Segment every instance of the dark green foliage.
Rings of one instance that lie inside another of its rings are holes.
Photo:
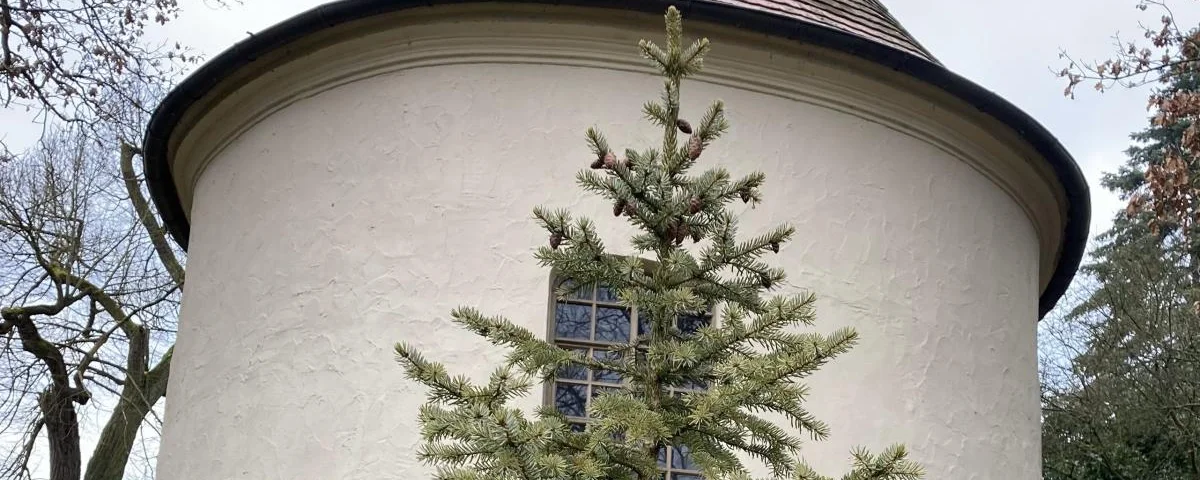
[[[1043,371],[1043,477],[1051,480],[1200,479],[1200,324],[1196,309],[1197,262],[1196,231],[1186,232],[1167,222],[1157,233],[1148,228],[1153,212],[1131,208],[1132,217],[1123,212],[1117,215],[1112,228],[1100,237],[1091,262],[1082,271],[1094,283],[1079,304],[1062,319],[1047,319],[1044,330],[1050,343],[1042,346],[1052,356],[1068,356],[1068,363]],[[1105,176],[1103,185],[1129,199],[1144,187],[1144,171],[1151,165],[1162,164],[1166,151],[1177,147],[1186,124],[1151,127],[1132,136],[1137,144],[1126,151],[1130,158],[1116,173]],[[1200,86],[1200,76],[1179,76],[1169,88],[1194,90]]]

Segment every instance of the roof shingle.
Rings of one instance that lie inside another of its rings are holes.
[[[936,58],[909,34],[878,0],[712,0],[710,1],[792,18],[803,22],[827,27],[864,38],[917,56],[934,63],[939,63]]]

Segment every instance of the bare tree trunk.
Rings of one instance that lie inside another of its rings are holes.
[[[122,480],[140,426],[157,401],[165,395],[173,351],[169,349],[160,362],[147,374],[144,383],[139,387],[129,382],[123,388],[117,405],[101,433],[99,441],[88,463],[84,480]]]
[[[71,386],[63,355],[53,344],[43,338],[32,319],[32,315],[56,315],[76,300],[60,297],[58,302],[52,305],[43,305],[20,308],[7,308],[0,310],[0,332],[6,333],[14,329],[18,332],[23,349],[38,358],[47,368],[50,374],[51,383],[39,396],[38,401],[47,434],[51,465],[50,480],[79,480],[81,473],[81,458],[78,420],[74,404],[87,404],[91,395],[84,389]]]
[[[185,272],[171,248],[166,232],[158,223],[149,203],[143,194],[138,183],[138,178],[133,166],[133,157],[141,154],[140,149],[126,142],[121,142],[120,151],[120,166],[126,190],[142,225],[149,237],[158,257],[178,288],[183,288]]]
[[[89,461],[85,480],[119,480],[123,478],[126,466],[142,420],[150,410],[134,402],[121,401],[113,411],[112,416],[103,429],[100,441],[97,445]]]
[[[173,346],[152,369],[148,368],[150,335],[142,326],[126,325],[125,331],[130,340],[126,363],[127,377],[112,415],[105,424],[96,447],[87,465],[83,480],[122,480],[139,428],[158,400],[165,396],[173,351]],[[142,194],[133,165],[133,157],[140,153],[137,148],[122,141],[120,149],[120,166],[126,190],[143,227],[146,231],[157,254],[177,287],[182,287],[184,279],[184,270],[172,252],[164,230],[157,223],[148,202]]]
[[[21,349],[37,358],[24,378],[49,381],[35,389],[38,419],[36,427],[0,472],[0,479],[28,474],[28,460],[35,443],[45,441],[49,452],[50,480],[122,480],[143,423],[166,391],[172,355],[171,348],[153,365],[154,333],[164,331],[162,322],[170,323],[171,308],[158,308],[182,287],[185,272],[143,193],[133,161],[139,151],[125,142],[120,145],[120,171],[137,223],[129,225],[129,234],[106,237],[104,229],[89,237],[82,226],[89,221],[86,199],[112,187],[88,184],[101,169],[81,154],[90,147],[73,138],[45,146],[52,158],[29,158],[19,171],[0,179],[0,226],[13,240],[4,254],[41,275],[27,285],[28,297],[56,298],[53,304],[0,307],[0,337],[19,336]],[[84,470],[82,463],[78,405],[89,404],[90,388],[100,388],[117,396],[111,415],[104,421],[98,442]],[[137,243],[146,240],[154,250],[146,251]],[[0,346],[11,351],[15,345],[10,340]],[[85,259],[82,246],[94,245]],[[145,240],[137,235],[139,226],[146,231]],[[124,344],[109,343],[112,338],[124,338]],[[123,361],[112,358],[122,348]],[[156,256],[163,269],[151,265]]]
[[[81,457],[78,419],[73,403],[74,392],[51,386],[40,395],[39,403],[44,419],[47,435],[50,459],[50,480],[79,480],[81,473]]]

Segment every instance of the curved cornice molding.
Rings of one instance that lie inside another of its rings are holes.
[[[239,136],[265,118],[295,102],[356,81],[400,71],[446,65],[491,63],[556,65],[651,73],[631,47],[638,38],[657,31],[659,19],[621,11],[527,5],[467,4],[379,14],[322,31],[292,42],[209,86],[174,123],[159,155],[170,173],[181,213],[189,212],[194,184],[210,161]],[[996,183],[1026,212],[1038,235],[1041,251],[1040,285],[1048,294],[1065,267],[1072,276],[1079,261],[1060,257],[1065,232],[1069,233],[1073,197],[1044,159],[1018,132],[930,84],[850,55],[708,23],[691,22],[689,32],[719,40],[698,81],[780,97],[833,110],[882,125],[930,144],[971,166]],[[161,191],[154,196],[162,211]]]

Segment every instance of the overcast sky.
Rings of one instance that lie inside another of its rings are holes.
[[[1093,199],[1092,235],[1107,229],[1112,215],[1123,203],[1099,185],[1101,175],[1116,168],[1124,159],[1123,150],[1130,145],[1128,134],[1145,127],[1149,113],[1146,109],[1147,90],[1111,90],[1101,94],[1082,84],[1074,100],[1063,96],[1064,81],[1051,73],[1065,65],[1058,55],[1063,49],[1079,60],[1106,57],[1113,51],[1113,36],[1119,33],[1123,39],[1141,40],[1140,24],[1156,25],[1162,12],[1136,10],[1137,0],[1009,0],[1003,2],[948,0],[884,0],[891,11],[907,29],[950,69],[997,93],[1024,110],[1050,130],[1075,157],[1088,179]],[[1180,0],[1175,3],[1192,11],[1177,11],[1180,17],[1195,21],[1197,7],[1194,1]]]

